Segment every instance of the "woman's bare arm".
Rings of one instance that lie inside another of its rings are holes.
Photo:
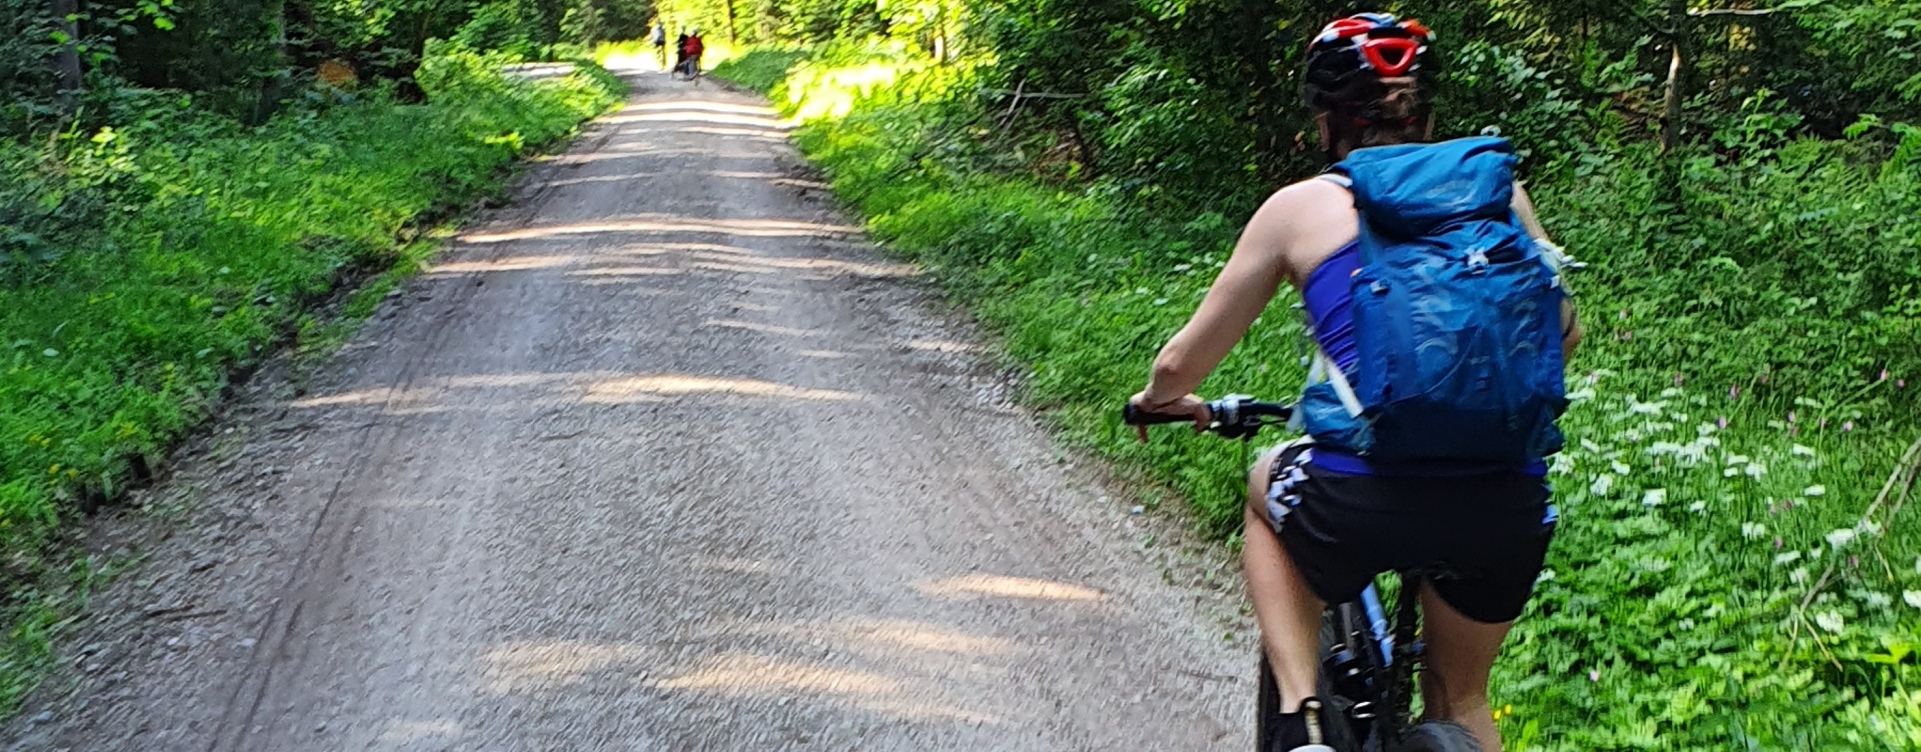
[[[1244,230],[1232,254],[1190,321],[1165,344],[1155,361],[1149,384],[1140,396],[1140,405],[1149,409],[1173,404],[1191,393],[1243,337],[1290,275],[1284,245],[1292,217],[1298,213],[1290,194],[1294,187],[1278,191],[1257,211]]]

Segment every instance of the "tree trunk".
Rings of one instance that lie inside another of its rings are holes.
[[[1662,127],[1662,138],[1663,150],[1671,153],[1680,145],[1683,91],[1686,59],[1687,53],[1685,49],[1689,23],[1685,0],[1669,0],[1670,60],[1664,93],[1664,111]]]
[[[84,83],[81,62],[78,52],[78,26],[70,19],[78,12],[77,0],[51,0],[50,7],[57,29],[67,37],[66,42],[58,47],[53,63],[57,76],[55,96],[61,113],[65,116],[70,116],[76,111]]]
[[[276,112],[291,73],[289,69],[293,59],[289,47],[289,17],[286,2],[282,1],[273,3],[273,26],[276,69],[261,80],[259,94],[248,122],[253,125],[263,124]]]
[[[937,65],[945,63],[946,50],[945,29],[947,4],[945,0],[936,0],[935,15],[929,39],[929,51],[933,60]]]
[[[735,11],[734,0],[724,0],[724,5],[728,39],[730,45],[737,45],[736,22],[736,15]]]

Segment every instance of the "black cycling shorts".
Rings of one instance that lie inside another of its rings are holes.
[[[1351,475],[1316,469],[1311,462],[1312,444],[1300,443],[1284,447],[1272,464],[1266,506],[1273,528],[1313,592],[1330,604],[1352,601],[1382,571],[1419,570],[1434,573],[1431,582],[1438,596],[1468,618],[1484,623],[1510,622],[1522,613],[1540,573],[1556,522],[1545,480],[1514,473],[1456,477],[1403,477]]]

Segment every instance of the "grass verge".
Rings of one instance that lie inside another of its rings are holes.
[[[1769,165],[1727,165],[1704,155],[1675,171],[1640,143],[1608,143],[1537,167],[1532,188],[1557,234],[1598,268],[1578,284],[1592,333],[1569,378],[1575,404],[1564,424],[1575,443],[1555,459],[1553,477],[1564,516],[1548,568],[1496,671],[1494,698],[1509,750],[1921,749],[1921,535],[1905,506],[1917,429],[1913,308],[1885,308],[1849,291],[1871,268],[1875,284],[1899,285],[1906,274],[1875,223],[1917,209],[1911,171],[1874,169],[1849,144],[1798,144]],[[1047,179],[1049,155],[982,117],[978,80],[966,64],[935,66],[890,49],[753,50],[713,71],[759,89],[805,122],[797,140],[884,244],[924,266],[1003,338],[1007,353],[1028,367],[1027,392],[1070,439],[1167,484],[1192,501],[1201,524],[1232,544],[1240,518],[1243,452],[1222,442],[1173,438],[1139,446],[1117,423],[1117,405],[1141,385],[1156,347],[1188,317],[1229,252],[1244,211],[1187,211],[1139,202],[1125,186]],[[1280,299],[1202,389],[1207,394],[1293,395],[1302,383],[1302,324]],[[1853,259],[1781,251],[1783,240],[1858,253]],[[1683,255],[1704,247],[1721,253],[1700,262]],[[1261,193],[1228,179],[1222,193]]]
[[[429,102],[404,106],[383,95],[318,90],[299,108],[255,129],[195,109],[181,97],[129,93],[115,119],[129,125],[66,134],[48,147],[0,145],[0,170],[18,188],[0,192],[9,252],[0,271],[0,423],[0,570],[7,585],[9,638],[0,643],[0,712],[10,712],[39,679],[50,660],[50,636],[93,572],[66,539],[79,509],[112,499],[149,475],[168,449],[208,414],[234,372],[252,367],[297,333],[311,349],[343,339],[348,328],[312,319],[308,309],[346,285],[374,279],[344,305],[344,319],[354,321],[437,246],[420,232],[501,185],[505,165],[530,149],[553,142],[619,101],[625,86],[590,62],[564,77],[528,82],[500,75],[498,60],[443,47],[420,69]]]

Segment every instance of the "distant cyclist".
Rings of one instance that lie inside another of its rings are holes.
[[[1207,406],[1191,393],[1243,337],[1284,283],[1299,289],[1319,357],[1301,406],[1310,439],[1279,448],[1261,458],[1250,474],[1244,553],[1248,590],[1282,697],[1277,752],[1318,749],[1321,702],[1315,695],[1322,613],[1326,603],[1351,601],[1380,572],[1413,568],[1433,572],[1423,590],[1425,661],[1422,698],[1429,718],[1460,723],[1490,752],[1501,749],[1487,696],[1488,673],[1513,620],[1523,613],[1555,527],[1542,457],[1560,448],[1561,364],[1582,336],[1558,283],[1530,251],[1552,247],[1512,173],[1512,150],[1498,138],[1376,150],[1363,148],[1421,143],[1432,137],[1430,34],[1420,23],[1386,14],[1362,14],[1332,22],[1309,44],[1303,94],[1334,172],[1280,189],[1250,219],[1229,260],[1193,317],[1161,350],[1146,388],[1130,400],[1140,409],[1209,421]],[[1385,362],[1406,370],[1432,369],[1465,386],[1461,395],[1398,392],[1367,370]],[[1410,241],[1418,252],[1460,244],[1457,258],[1409,277],[1369,266],[1368,254],[1401,252]],[[1491,303],[1452,297],[1406,282],[1446,275],[1469,287],[1485,280],[1523,296]],[[1519,395],[1526,409],[1489,417],[1458,406],[1485,394]],[[1415,408],[1394,405],[1396,424],[1376,412],[1380,405],[1412,398],[1427,400]],[[1411,195],[1397,175],[1417,175],[1435,189]],[[1449,428],[1394,434],[1424,419]],[[1465,322],[1449,319],[1478,305],[1491,312]]]
[[[704,41],[698,29],[694,29],[686,37],[681,47],[682,59],[682,72],[688,79],[698,83],[701,69],[701,58],[704,53]]]
[[[667,65],[666,35],[663,23],[658,20],[651,27],[649,38],[649,44],[655,48],[657,57],[662,68],[665,69]]]

